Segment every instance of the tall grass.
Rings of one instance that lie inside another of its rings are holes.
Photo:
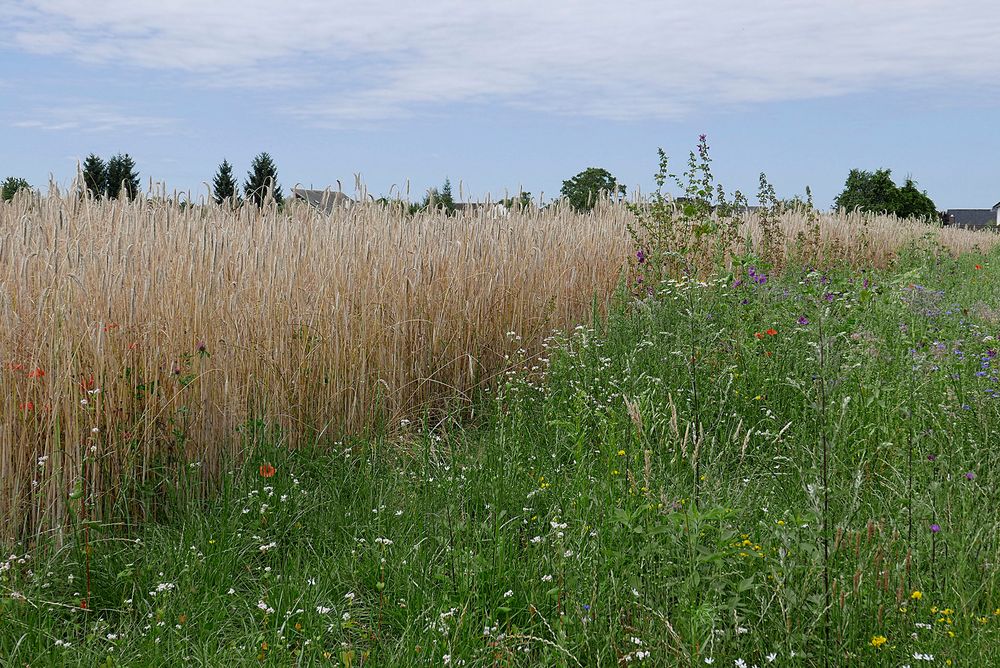
[[[521,211],[499,221],[467,214],[455,219],[432,213],[410,217],[390,207],[366,206],[326,215],[300,204],[279,209],[184,207],[163,201],[95,202],[53,193],[43,198],[22,195],[0,206],[0,475],[1,541],[64,527],[76,505],[97,517],[130,521],[155,514],[161,497],[192,489],[177,483],[192,470],[209,487],[228,463],[241,458],[260,424],[276,429],[280,442],[293,446],[391,427],[403,419],[469,402],[476,388],[504,369],[517,349],[537,350],[550,332],[592,319],[594,304],[607,305],[635,248],[626,229],[629,211],[606,203],[587,215],[560,208]],[[779,220],[786,257],[799,257],[804,237],[814,228],[815,260],[883,266],[915,244],[956,253],[994,244],[998,237],[857,214],[821,216],[818,227],[801,212],[787,212]],[[760,220],[751,217],[741,225],[741,241],[762,245]]]

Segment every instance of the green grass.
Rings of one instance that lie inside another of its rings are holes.
[[[85,549],[81,526],[67,527],[67,541],[15,547],[0,576],[0,657],[10,666],[76,665],[607,666],[628,663],[659,666],[812,665],[991,665],[1000,662],[1000,558],[996,450],[1000,420],[1000,359],[999,259],[924,260],[889,273],[793,273],[758,284],[744,273],[710,284],[667,284],[656,301],[624,301],[604,324],[553,338],[543,353],[519,360],[500,388],[480,400],[476,421],[406,424],[392,437],[289,452],[275,432],[261,437],[247,467],[228,476],[221,493],[207,502],[179,502],[164,522],[130,529],[90,525]],[[275,466],[274,477],[260,477],[263,464]]]

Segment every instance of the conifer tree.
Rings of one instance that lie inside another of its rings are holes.
[[[139,190],[140,184],[139,175],[134,161],[127,153],[115,155],[107,162],[107,195],[114,200],[122,195],[127,196],[130,200],[135,198]]]
[[[213,195],[216,203],[222,205],[228,198],[231,206],[235,206],[239,203],[238,196],[238,184],[233,174],[232,166],[228,161],[224,159],[220,166],[213,180]]]
[[[84,184],[87,190],[93,198],[98,199],[104,196],[107,192],[107,183],[108,177],[107,170],[107,166],[101,158],[95,154],[91,153],[85,160],[82,167],[82,173]]]
[[[20,190],[30,190],[31,186],[25,179],[17,177],[7,177],[0,185],[0,197],[5,201],[11,201]]]
[[[253,160],[244,185],[244,194],[248,201],[251,201],[258,206],[262,205],[270,192],[276,203],[281,204],[284,200],[277,179],[277,168],[271,156],[265,151],[256,156]]]

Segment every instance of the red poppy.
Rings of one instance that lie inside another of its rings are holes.
[[[777,330],[776,330],[772,328],[768,328],[770,329],[766,330],[766,334],[770,336],[774,336],[778,333]]]
[[[24,370],[25,366],[21,363],[9,362],[8,364],[8,368],[13,371],[19,371]]]
[[[259,473],[261,477],[269,478],[274,476],[276,472],[275,467],[269,464],[262,464],[259,469]]]
[[[982,265],[976,264],[975,267],[976,270],[980,270],[982,269]]]
[[[28,378],[40,378],[44,377],[45,373],[41,368],[36,368],[27,374]]]
[[[119,326],[120,325],[116,322],[112,322],[105,324],[103,328],[104,332],[108,332],[118,328]]]
[[[754,335],[757,339],[763,339],[764,337],[764,333],[762,332],[755,332]]]
[[[95,379],[93,373],[88,378],[84,378],[80,380],[80,386],[83,391],[89,391],[94,390],[96,386]]]
[[[81,599],[80,604],[80,608],[85,610],[88,609],[88,603],[86,599]]]
[[[773,352],[771,351],[766,351],[765,354],[767,357],[771,357],[773,354]]]
[[[34,406],[33,402],[29,401],[25,402],[19,404],[19,409],[23,411],[28,412],[34,410]]]

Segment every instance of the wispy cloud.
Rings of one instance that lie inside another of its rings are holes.
[[[0,38],[26,51],[69,56],[85,62],[122,64],[181,73],[192,83],[242,87],[284,85],[301,88],[301,102],[286,111],[318,124],[398,118],[458,103],[480,103],[613,119],[676,117],[722,106],[825,97],[884,89],[944,91],[957,85],[993,85],[1000,72],[996,51],[1000,14],[989,0],[878,0],[773,0],[765,4],[731,0],[634,0],[616,5],[589,0],[555,4],[527,0],[487,3],[447,0],[407,3],[373,0],[361,3],[302,0],[292,3],[234,0],[176,0],[162,5],[125,0],[83,3],[72,0],[24,0],[0,30]]]
[[[9,126],[16,128],[50,131],[110,132],[139,131],[149,134],[165,134],[175,129],[175,120],[170,118],[129,114],[97,104],[66,104],[56,109],[35,109],[28,112],[23,118],[11,120]]]

